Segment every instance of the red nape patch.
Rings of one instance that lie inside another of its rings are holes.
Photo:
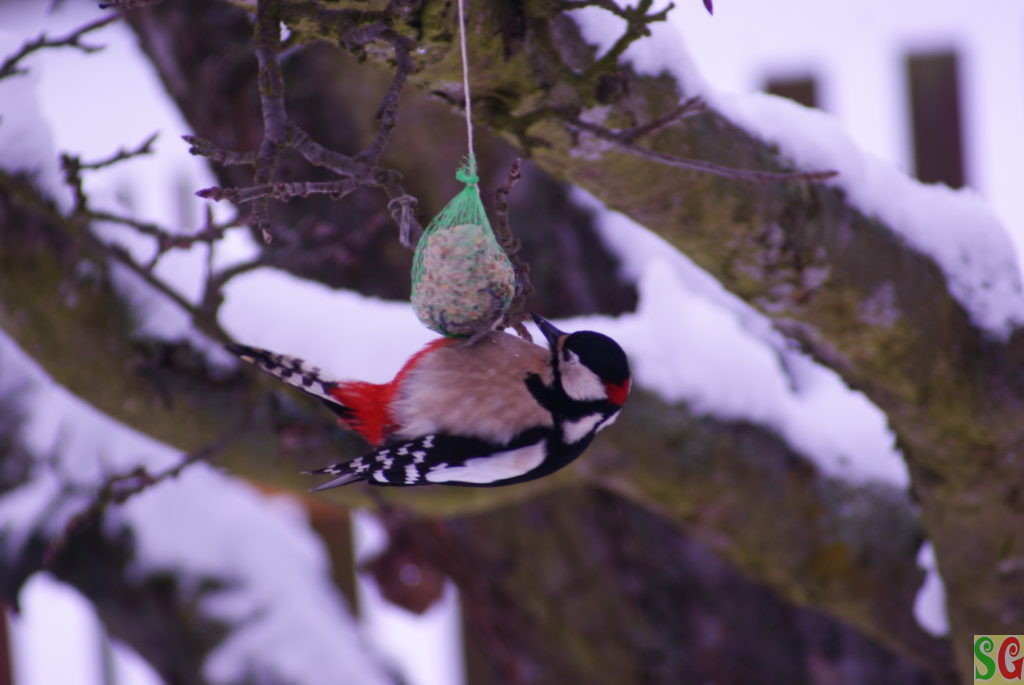
[[[329,393],[352,412],[352,417],[338,420],[342,425],[357,432],[375,447],[381,445],[387,436],[397,428],[396,419],[389,411],[402,382],[419,361],[429,352],[460,342],[451,338],[439,338],[429,343],[410,358],[389,383],[379,384],[357,381],[340,383]]]
[[[609,401],[620,406],[624,405],[630,390],[630,380],[627,380],[619,384],[605,383],[606,394]]]

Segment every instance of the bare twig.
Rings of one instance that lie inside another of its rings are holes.
[[[380,126],[373,142],[368,148],[359,154],[358,158],[376,166],[385,147],[389,141],[391,133],[398,121],[398,108],[399,96],[408,76],[414,70],[410,54],[415,45],[412,40],[390,29],[382,30],[378,37],[390,43],[395,51],[396,66],[393,80],[376,113]]]
[[[368,174],[372,166],[325,147],[316,141],[303,129],[293,122],[289,122],[288,134],[290,146],[302,155],[309,163],[332,171],[337,174],[344,176],[360,176]]]
[[[521,337],[532,341],[532,337],[523,323],[529,316],[526,307],[526,299],[534,291],[529,275],[529,265],[518,255],[522,244],[515,237],[510,226],[508,197],[513,187],[521,178],[522,160],[517,158],[510,167],[505,183],[496,190],[496,212],[495,237],[510,259],[515,273],[515,292],[509,307],[500,325],[504,327],[511,326]]]
[[[82,171],[102,169],[138,156],[152,153],[152,146],[158,136],[154,133],[134,149],[121,149],[108,157],[94,162],[82,162],[79,157],[65,154],[61,158],[65,180],[74,193],[75,201],[72,215],[80,220],[97,221],[129,227],[139,233],[156,239],[156,251],[145,265],[137,264],[130,255],[122,249],[97,241],[109,255],[145,277],[180,304],[188,304],[171,290],[161,287],[161,283],[152,277],[152,272],[159,261],[167,252],[177,249],[188,249],[197,243],[212,243],[220,239],[228,229],[240,225],[237,217],[223,224],[212,223],[212,216],[208,211],[206,225],[198,232],[186,235],[172,232],[156,224],[102,210],[96,210],[88,207],[88,198],[83,188]]]
[[[240,225],[238,216],[229,222],[214,224],[208,208],[206,225],[197,232],[189,235],[176,234],[154,224],[100,210],[94,210],[86,206],[80,172],[80,163],[76,158],[65,156],[65,174],[68,182],[77,196],[76,207],[67,215],[46,203],[37,204],[36,211],[42,212],[53,222],[94,250],[127,268],[179,307],[212,336],[222,339],[228,339],[214,316],[205,316],[206,312],[192,303],[154,274],[154,268],[158,260],[167,252],[174,249],[186,249],[202,242],[212,246],[229,229]],[[121,246],[103,241],[87,227],[91,221],[103,221],[115,225],[126,226],[142,234],[155,238],[157,242],[157,249],[153,257],[145,264],[140,264]],[[222,286],[231,276],[244,270],[235,268],[226,270],[219,282]],[[0,181],[6,180],[0,171]]]
[[[108,0],[105,2],[101,2],[98,6],[102,9],[110,8],[115,9],[135,9],[155,5],[163,0]]]
[[[405,247],[412,248],[422,232],[422,228],[414,215],[419,202],[414,196],[407,194],[401,194],[389,200],[388,209],[393,219],[399,227],[400,241]],[[388,189],[389,195],[393,193]]]
[[[364,184],[353,178],[346,178],[335,181],[279,182],[262,186],[240,187],[213,187],[202,189],[196,192],[197,196],[217,201],[227,200],[237,204],[254,201],[261,198],[272,197],[281,201],[317,194],[326,194],[335,199],[341,199],[357,189]]]
[[[213,243],[208,246],[204,267],[203,292],[198,308],[201,316],[216,320],[216,315],[224,299],[222,288],[223,283],[218,280],[218,273],[215,268],[214,261],[215,251]],[[206,225],[212,225],[212,208],[207,204],[206,211]]]
[[[258,65],[258,86],[264,125],[263,140],[257,153],[254,168],[254,184],[258,186],[269,184],[275,175],[279,156],[286,143],[288,119],[284,99],[284,82],[278,59],[280,44],[280,16],[278,0],[258,0],[255,28],[255,49]],[[252,212],[253,224],[260,232],[265,243],[271,242],[268,198],[264,195],[256,198]]]
[[[516,158],[510,167],[505,182],[495,191],[495,235],[500,245],[508,252],[518,251],[519,245],[512,232],[509,221],[509,208],[508,199],[513,187],[521,179],[522,159]]]
[[[93,220],[103,221],[131,227],[141,234],[156,238],[159,251],[165,252],[176,249],[189,249],[198,243],[206,243],[211,244],[222,238],[226,231],[240,225],[240,218],[236,216],[229,221],[217,224],[207,221],[201,229],[195,233],[185,234],[174,233],[156,224],[114,214],[100,210],[88,210],[88,217]],[[211,216],[208,209],[207,217]]]
[[[74,202],[72,210],[72,214],[80,214],[88,210],[88,198],[83,189],[81,175],[81,160],[76,156],[61,154],[60,160],[65,181],[72,190],[74,197]]]
[[[117,14],[111,14],[84,25],[70,34],[61,38],[50,39],[44,33],[34,40],[25,43],[18,52],[6,59],[0,66],[0,79],[28,72],[24,69],[19,67],[19,62],[29,55],[40,50],[50,48],[69,47],[77,49],[85,53],[93,53],[103,49],[103,46],[89,45],[82,43],[81,39],[87,34],[105,26],[117,18]]]
[[[50,566],[64,549],[75,534],[89,524],[97,520],[111,504],[121,505],[134,496],[157,484],[169,479],[178,477],[186,468],[199,461],[210,461],[224,451],[231,443],[242,435],[250,426],[252,415],[247,414],[221,437],[208,445],[186,455],[175,465],[155,474],[150,474],[145,467],[139,466],[128,472],[110,477],[100,487],[90,505],[70,519],[60,536],[53,540],[44,552],[43,561],[45,565]]]
[[[78,166],[80,170],[97,170],[117,163],[125,160],[144,155],[149,155],[153,153],[152,146],[160,132],[155,132],[134,149],[130,150],[122,148],[109,157],[100,161],[87,163],[81,161]]]
[[[142,278],[146,282],[180,307],[194,318],[198,313],[194,305],[183,296],[171,287],[163,280],[154,275],[153,270],[139,264],[124,247],[116,244],[106,243],[96,237],[95,242],[98,247],[109,256]]]
[[[808,181],[821,181],[837,176],[838,172],[831,170],[807,172],[774,172],[739,169],[702,160],[696,160],[637,147],[619,132],[575,118],[566,119],[567,126],[577,131],[583,131],[614,143],[623,150],[637,156],[670,166],[708,173],[728,178],[764,183],[768,183],[797,180]]]
[[[653,134],[687,117],[702,113],[706,110],[706,106],[701,96],[693,96],[682,103],[676,108],[646,124],[613,132],[622,142],[632,143],[642,138]]]
[[[189,152],[194,155],[207,157],[212,161],[226,166],[235,165],[256,165],[256,153],[252,151],[229,151],[219,148],[209,141],[197,136],[189,135],[181,136],[190,146]]]
[[[88,198],[83,189],[81,174],[82,170],[97,170],[138,156],[152,153],[151,147],[158,134],[154,133],[136,148],[132,150],[121,149],[109,157],[96,162],[84,163],[77,155],[62,154],[60,159],[65,181],[72,190],[75,199],[72,212],[76,215],[81,215],[88,212]]]
[[[421,228],[414,215],[418,202],[403,189],[401,175],[397,171],[380,167],[379,160],[398,121],[398,102],[401,91],[414,67],[411,54],[416,44],[390,27],[396,16],[406,16],[410,10],[410,0],[391,0],[383,11],[331,9],[302,1],[283,4],[276,0],[259,0],[256,21],[256,52],[259,69],[258,79],[264,126],[264,137],[258,150],[243,152],[222,150],[211,142],[195,136],[185,136],[192,152],[223,164],[252,164],[255,171],[253,187],[210,187],[196,192],[201,197],[238,203],[252,202],[252,223],[269,243],[270,236],[269,200],[273,198],[284,201],[313,194],[327,194],[338,199],[362,187],[378,187],[388,195],[388,210],[399,227],[402,243],[410,247]],[[284,104],[284,81],[281,73],[279,23],[282,18],[293,19],[315,17],[318,23],[332,28],[346,47],[358,55],[369,43],[377,41],[389,44],[395,52],[395,76],[377,111],[378,131],[370,145],[353,158],[324,147],[288,117]],[[295,150],[311,164],[330,170],[343,178],[337,181],[317,181],[275,182],[274,178],[280,153],[289,148]]]
[[[635,7],[622,7],[614,0],[561,0],[558,6],[558,10],[567,11],[576,10],[591,7],[596,7],[606,10],[627,21],[633,21],[647,23],[664,20],[670,10],[674,8],[674,4],[670,4],[665,8],[653,14],[647,14],[647,10],[653,5],[652,0],[643,0]]]
[[[606,72],[616,65],[619,59],[636,40],[651,35],[649,27],[651,23],[665,21],[669,12],[674,8],[674,4],[670,3],[659,11],[648,13],[653,4],[653,0],[639,0],[636,6],[621,7],[615,0],[561,0],[557,8],[563,11],[579,10],[588,7],[597,7],[608,11],[626,21],[626,32],[587,70],[591,74]]]

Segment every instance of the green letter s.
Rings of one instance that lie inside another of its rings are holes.
[[[975,672],[975,680],[988,680],[993,677],[995,670],[995,661],[987,655],[994,650],[994,643],[992,639],[986,636],[981,636],[975,641],[974,648],[974,656],[977,662],[980,662],[983,667],[987,669],[984,673],[980,672],[976,665]]]

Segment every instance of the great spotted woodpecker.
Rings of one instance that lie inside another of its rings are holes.
[[[576,459],[589,445],[597,431],[614,422],[623,406],[630,390],[630,373],[625,353],[613,339],[590,330],[566,334],[537,315],[533,317],[548,342],[548,349],[503,332],[488,332],[473,343],[447,338],[435,339],[409,359],[390,383],[325,380],[318,369],[299,359],[241,345],[228,345],[228,349],[245,361],[324,402],[335,413],[343,427],[359,432],[376,450],[351,460],[309,473],[336,476],[313,490],[323,490],[362,480],[381,486],[408,486],[435,483],[465,486],[497,486],[529,481],[552,473]]]

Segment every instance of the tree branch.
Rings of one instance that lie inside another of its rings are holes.
[[[254,186],[247,188],[205,188],[198,195],[216,200],[227,199],[236,203],[252,202],[252,222],[267,244],[271,241],[270,197],[285,201],[314,194],[328,194],[334,199],[340,199],[362,187],[381,187],[389,197],[388,209],[399,228],[400,241],[410,248],[420,229],[414,213],[417,202],[402,186],[400,173],[379,166],[380,158],[398,121],[398,102],[401,91],[414,66],[410,54],[415,42],[389,27],[392,16],[406,13],[405,3],[392,2],[381,12],[323,10],[308,3],[290,3],[283,6],[276,0],[259,0],[255,26],[255,51],[258,63],[258,84],[263,120],[264,136],[256,153],[227,151],[198,136],[186,136],[191,152],[230,165],[251,164],[254,168]],[[394,77],[377,111],[378,130],[370,145],[353,158],[323,147],[290,119],[285,109],[285,85],[279,62],[281,19],[312,15],[329,18],[339,27],[345,27],[341,42],[353,52],[361,52],[369,42],[382,41],[392,46],[395,60]],[[329,169],[344,178],[334,182],[274,182],[279,156],[288,148],[294,149],[312,164]]]
[[[108,157],[95,162],[81,163],[78,164],[78,169],[83,170],[98,170],[138,156],[149,155],[153,153],[152,145],[154,144],[160,132],[155,132],[133,149],[121,148]]]
[[[103,49],[102,46],[87,45],[81,41],[84,36],[109,24],[118,18],[116,14],[111,14],[91,22],[61,38],[49,39],[44,32],[37,38],[24,44],[20,50],[0,63],[0,79],[27,73],[26,69],[19,67],[19,63],[25,58],[35,52],[45,49],[64,47],[70,47],[87,54],[96,52]]]
[[[505,183],[496,190],[495,214],[496,218],[494,234],[497,240],[508,256],[514,269],[516,288],[510,305],[502,320],[501,327],[511,327],[522,337],[527,340],[533,340],[524,323],[529,317],[526,307],[526,300],[534,290],[529,276],[530,272],[529,264],[520,256],[521,244],[512,231],[509,219],[509,211],[508,198],[514,185],[521,179],[521,160],[516,158],[510,168]]]
[[[252,415],[248,415],[232,427],[217,440],[182,457],[179,463],[153,475],[144,467],[137,467],[128,472],[108,477],[100,486],[92,502],[83,510],[71,518],[60,535],[52,540],[43,554],[43,563],[50,567],[67,546],[72,537],[84,528],[97,522],[107,508],[112,505],[120,505],[153,486],[172,478],[176,478],[188,467],[200,461],[210,461],[220,455],[228,445],[242,436],[251,426]]]
[[[635,138],[652,132],[663,127],[679,117],[681,110],[676,110],[654,120],[648,124],[632,128],[625,131],[615,131],[575,118],[567,119],[566,124],[571,130],[586,132],[614,143],[623,150],[640,157],[668,166],[716,175],[731,179],[767,183],[787,181],[823,181],[839,175],[837,171],[789,172],[761,171],[731,167],[703,160],[693,159],[639,147],[631,142]]]

